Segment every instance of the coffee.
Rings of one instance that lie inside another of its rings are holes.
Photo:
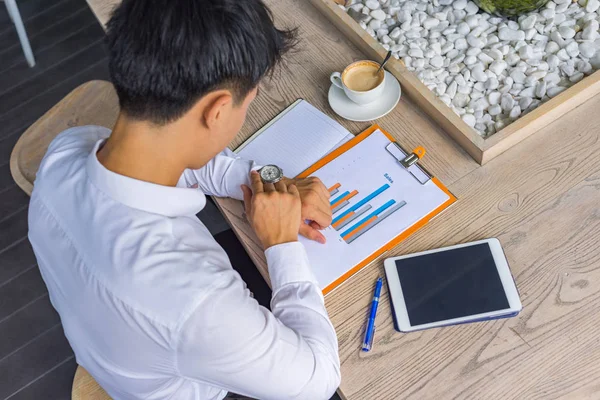
[[[365,92],[373,89],[380,85],[384,78],[384,71],[382,70],[377,73],[379,67],[378,63],[365,61],[353,64],[346,69],[342,75],[342,81],[348,88],[354,91]]]

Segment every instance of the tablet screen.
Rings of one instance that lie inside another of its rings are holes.
[[[486,242],[481,244],[418,256],[395,261],[410,323],[413,326],[506,309],[510,307],[489,246]]]

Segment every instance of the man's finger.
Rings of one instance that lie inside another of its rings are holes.
[[[251,208],[252,194],[252,190],[246,185],[241,185],[241,190],[242,188],[244,202],[245,212],[248,217],[249,217]]]
[[[309,239],[317,242],[323,244],[325,244],[326,240],[325,236],[322,233],[310,226],[305,223],[302,223],[299,230],[300,235],[301,235]]]
[[[300,195],[297,186],[294,184],[289,184],[291,185],[287,186],[288,193],[289,193],[295,196],[296,197],[300,197]]]
[[[325,227],[330,225],[332,220],[332,215],[328,204],[324,211],[322,207],[318,207],[314,205],[305,205],[302,210],[303,212],[302,216],[304,219],[314,221],[321,226]]]
[[[279,192],[284,193],[288,193],[287,186],[282,179],[280,181],[274,184],[275,189]]]
[[[252,188],[251,188],[253,193],[255,194],[260,193],[264,191],[264,188],[262,180],[258,172],[253,170],[250,174],[250,179]]]
[[[273,192],[275,191],[275,187],[274,184],[270,183],[263,183],[263,187],[265,192]]]
[[[310,221],[309,224],[312,228],[319,230],[322,230],[326,228],[328,226],[322,226],[318,224],[318,223],[314,221]]]

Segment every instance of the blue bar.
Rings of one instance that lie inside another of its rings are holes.
[[[351,192],[347,191],[345,192],[341,195],[332,201],[330,202],[330,206],[334,204],[342,198],[350,193]]]
[[[349,213],[358,209],[363,205],[390,187],[389,184],[384,184],[384,185],[366,197],[344,212],[334,219],[333,218],[332,224],[335,223]]]
[[[389,201],[380,207],[363,219],[341,234],[342,238],[345,238],[346,235],[352,232],[355,228],[359,226],[374,216],[375,216],[386,210],[388,208],[394,204],[395,204],[395,200],[389,200]]]

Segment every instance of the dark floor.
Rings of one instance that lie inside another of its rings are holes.
[[[65,338],[59,318],[51,305],[27,238],[27,215],[28,197],[14,184],[9,171],[10,152],[22,132],[69,92],[80,84],[93,79],[108,79],[107,58],[102,46],[103,32],[84,0],[19,0],[18,4],[37,62],[35,68],[28,68],[14,28],[8,17],[4,5],[0,3],[0,399],[70,399],[71,384],[76,366],[72,351]]]
[[[34,122],[72,90],[84,82],[95,79],[109,80],[106,52],[103,47],[104,32],[84,0],[18,0],[18,4],[36,60],[36,67],[28,68],[14,28],[3,5],[0,5],[0,399],[70,399],[71,387],[76,365],[72,351],[65,338],[59,318],[50,304],[46,288],[39,273],[33,253],[27,238],[27,209],[29,199],[12,180],[9,168],[10,153],[19,136]],[[254,267],[242,247],[212,202],[198,215],[230,255],[231,260],[262,304],[269,306],[270,291]]]

